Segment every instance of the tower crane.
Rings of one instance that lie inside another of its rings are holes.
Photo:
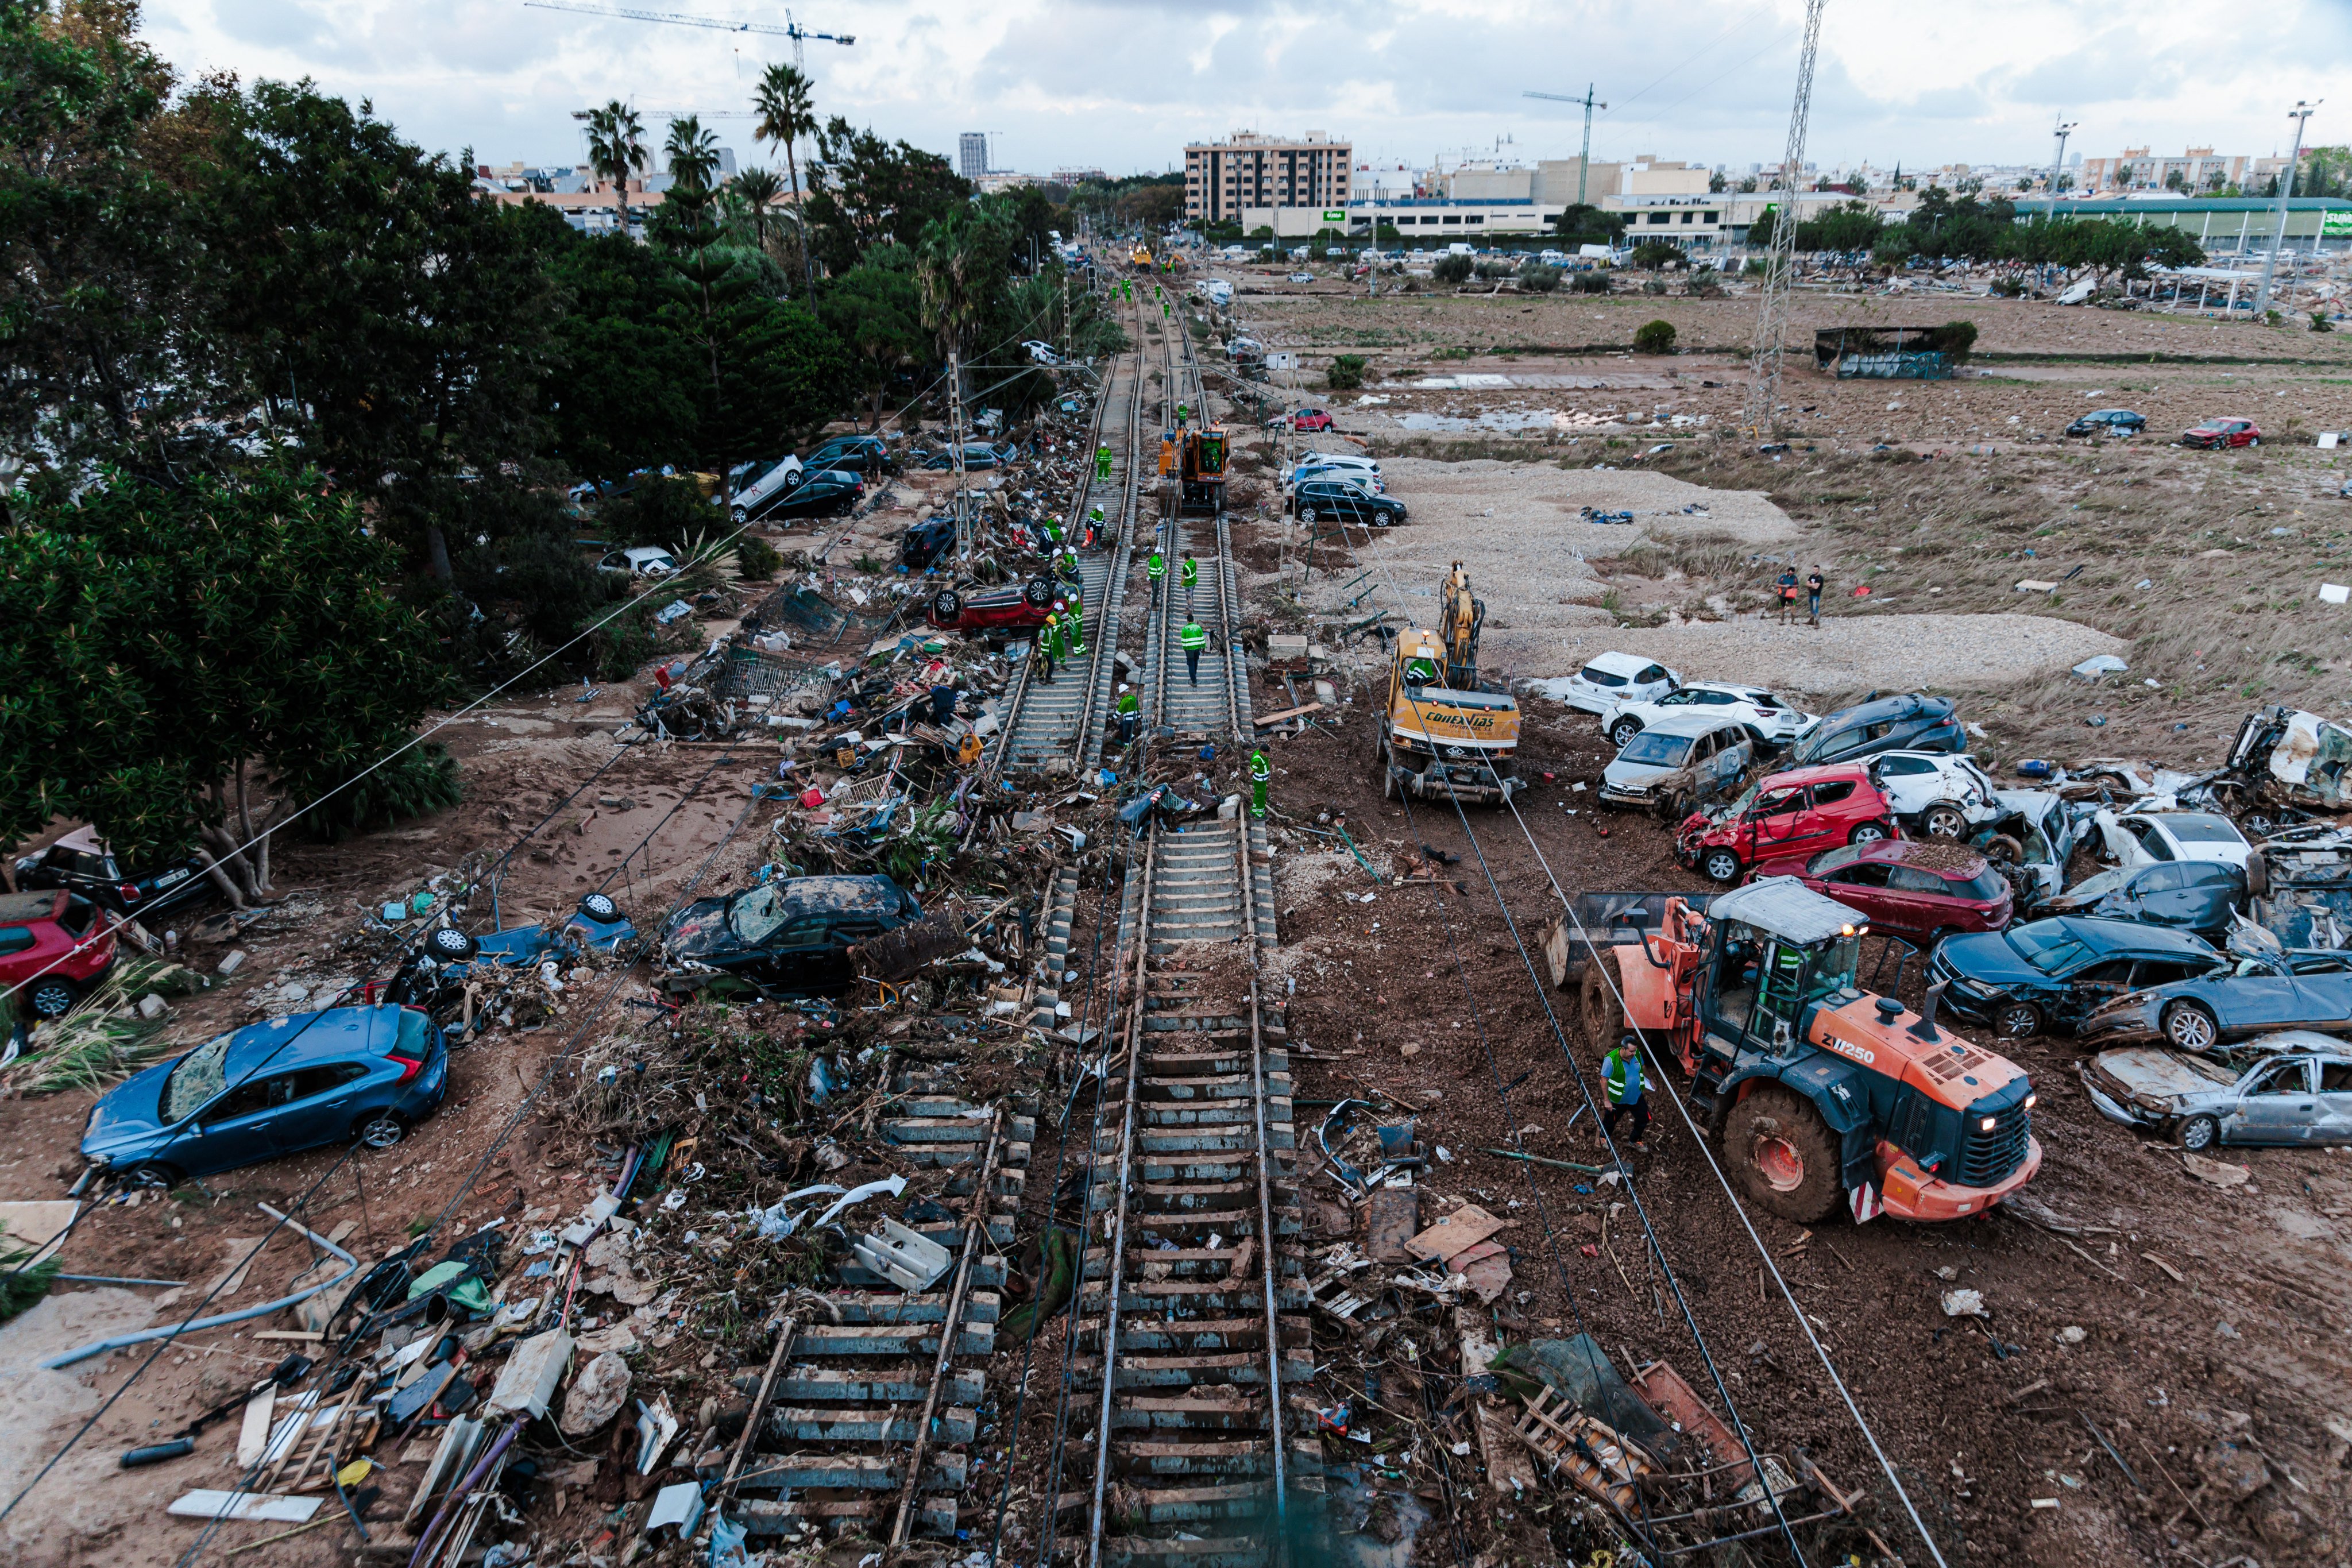
[[[855,43],[854,36],[831,34],[803,28],[795,22],[789,9],[785,12],[786,23],[783,26],[685,14],[579,3],[574,0],[522,0],[525,7],[616,17],[659,24],[688,26],[726,32],[789,37],[793,43],[795,65],[805,68],[803,40],[814,39],[850,46]]]
[[[1787,193],[1771,231],[1771,246],[1760,295],[1759,321],[1751,360],[1752,378],[1743,420],[1746,429],[1768,436],[1773,428],[1790,299],[1798,214],[1797,189],[1806,141],[1823,0],[1808,0],[1798,79],[1784,160],[1772,189]]]
[[[1586,205],[1587,174],[1589,168],[1591,124],[1595,107],[1605,110],[1609,106],[1604,102],[1595,102],[1593,85],[1589,84],[1587,93],[1580,98],[1537,91],[1523,91],[1522,97],[1580,104],[1585,109],[1582,149],[1580,160],[1578,206]]]

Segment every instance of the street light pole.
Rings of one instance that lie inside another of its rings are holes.
[[[2254,314],[2259,320],[2269,308],[2275,269],[2283,241],[2289,210],[2288,205],[2298,164],[2306,121],[2323,100],[2299,101],[2287,115],[2296,122],[2293,153],[2281,179],[2277,216],[2254,306]]]
[[[2054,122],[2055,152],[2049,179],[2050,216],[2054,219],[2059,178],[2063,166],[2065,143],[2072,130],[2078,128],[2079,122],[2070,122],[2060,120]]]

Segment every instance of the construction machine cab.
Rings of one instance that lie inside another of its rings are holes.
[[[1806,1010],[1816,1004],[1843,1005],[1861,998],[1855,981],[1861,939],[1868,929],[1857,913],[1790,879],[1774,879],[1718,899],[1712,911],[1698,1018],[1702,1030],[1729,1043],[1768,1052],[1785,1051],[1803,1039]]]
[[[1230,440],[1222,426],[1211,425],[1197,430],[1186,430],[1181,433],[1179,456],[1180,465],[1181,500],[1185,511],[1212,516],[1223,509]]]

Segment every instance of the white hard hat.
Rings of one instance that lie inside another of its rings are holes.
[[[1128,683],[1120,683],[1118,688],[1118,691],[1123,693],[1129,689]]]

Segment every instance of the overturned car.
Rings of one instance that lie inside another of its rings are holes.
[[[2252,712],[2242,721],[2223,768],[2205,781],[2214,793],[2236,807],[2250,836],[2258,839],[2296,820],[2304,810],[2352,811],[2352,731],[2309,712],[2275,705]]]
[[[2352,1048],[2325,1035],[2291,1029],[2246,1041],[2234,1066],[2206,1056],[2157,1047],[2134,1047],[2103,1052],[2079,1069],[2086,1090],[2101,1113],[2123,1124],[2169,1134],[2192,1152],[2221,1144],[2352,1144]]]

